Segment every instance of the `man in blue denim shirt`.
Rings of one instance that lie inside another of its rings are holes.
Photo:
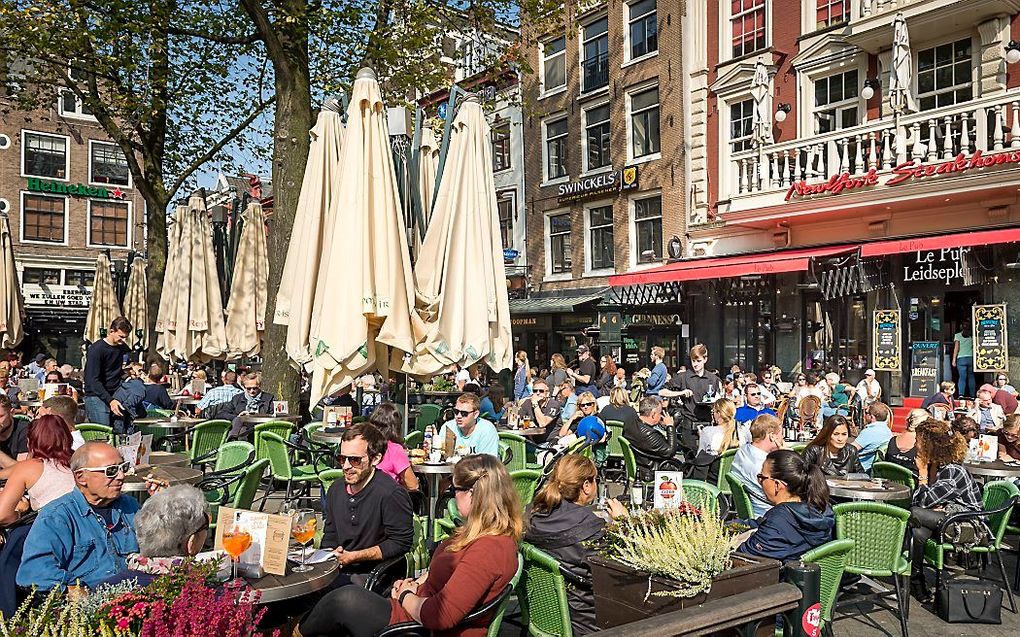
[[[135,499],[121,494],[127,467],[116,449],[106,442],[89,441],[72,455],[70,466],[77,488],[50,503],[41,510],[25,542],[22,560],[16,579],[18,585],[24,587],[36,586],[40,591],[80,584],[93,587],[103,580],[125,569],[127,555],[139,551],[132,523],[139,506]]]

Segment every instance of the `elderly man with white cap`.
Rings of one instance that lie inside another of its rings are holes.
[[[870,368],[865,370],[864,377],[857,385],[855,389],[855,393],[862,402],[862,406],[866,408],[875,402],[881,399],[882,391],[881,386],[875,377],[875,370]]]

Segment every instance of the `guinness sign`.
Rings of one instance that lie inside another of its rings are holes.
[[[624,190],[636,188],[638,184],[638,169],[635,165],[619,171],[606,172],[559,185],[557,199],[559,204],[586,200],[609,194],[614,194]]]

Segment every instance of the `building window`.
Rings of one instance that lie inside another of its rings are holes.
[[[129,204],[125,202],[101,201],[91,200],[89,204],[89,244],[116,247],[129,247],[128,237],[129,221]]]
[[[628,5],[629,17],[630,58],[635,59],[651,53],[657,51],[657,23],[656,0],[638,0]]]
[[[25,131],[23,135],[23,174],[27,176],[65,180],[68,174],[67,138]]]
[[[733,57],[740,57],[765,48],[766,44],[766,33],[765,29],[766,9],[765,0],[731,0],[731,15],[732,43]]]
[[[114,185],[128,187],[130,186],[130,173],[126,158],[121,150],[117,145],[92,141],[90,145],[90,169],[89,179],[90,183]]]
[[[659,92],[657,87],[630,94],[632,146],[633,157],[638,158],[660,152]]]
[[[42,195],[34,195],[25,193],[23,197],[22,206],[22,239],[28,241],[54,243],[63,243],[65,239],[65,211],[66,199],[62,197],[54,197]]]
[[[82,101],[77,95],[70,90],[62,90],[59,94],[58,104],[59,106],[59,114],[63,116],[94,119],[94,114]]]
[[[962,103],[971,100],[973,96],[972,75],[972,44],[970,39],[964,39],[956,42],[918,51],[917,94],[920,111]]]
[[[567,175],[567,121],[565,117],[558,120],[546,123],[546,164],[547,180],[556,179]]]
[[[637,255],[636,262],[640,264],[662,261],[662,224],[661,195],[647,198],[635,200],[634,205],[634,218]]]
[[[491,129],[491,135],[493,166],[493,171],[496,172],[511,168],[511,150],[510,121],[505,119],[495,122]]]
[[[65,270],[65,285],[83,287],[91,287],[94,285],[95,275],[95,270]]]
[[[61,270],[57,269],[43,268],[32,268],[26,267],[23,272],[22,281],[24,284],[47,285],[60,285]]]
[[[752,141],[754,101],[749,99],[730,105],[730,138],[731,152],[736,153],[751,149]]]
[[[849,18],[850,3],[849,0],[817,0],[816,11],[816,28],[822,28],[846,22]]]
[[[565,37],[559,37],[544,43],[542,47],[543,91],[548,92],[564,86],[566,82],[565,65]]]
[[[855,126],[859,123],[858,110],[859,101],[858,96],[859,87],[858,70],[853,70],[815,80],[814,85],[815,134],[820,134]]]
[[[610,121],[609,103],[585,110],[587,151],[586,156],[586,170],[591,170],[611,165],[610,146]]]
[[[502,244],[503,249],[508,249],[513,248],[513,220],[515,212],[515,203],[513,191],[497,193],[497,206]]]
[[[549,216],[550,260],[550,274],[570,273],[572,264],[571,243],[571,222],[569,213]]]
[[[588,209],[590,270],[612,269],[614,265],[613,220],[613,205],[605,205]]]
[[[582,92],[587,92],[607,86],[609,77],[608,68],[608,18],[604,17],[583,27]]]

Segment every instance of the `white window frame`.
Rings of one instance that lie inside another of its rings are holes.
[[[717,188],[717,196],[719,200],[728,200],[736,191],[737,183],[730,183],[732,175],[731,164],[734,153],[731,148],[730,130],[731,124],[730,107],[734,104],[747,100],[754,100],[750,92],[735,92],[718,98],[719,119],[720,123],[718,133],[719,152],[717,154],[717,168],[719,177]]]
[[[662,193],[659,188],[638,193],[628,198],[627,202],[628,208],[628,226],[629,266],[630,270],[644,269],[661,265],[663,260],[646,263],[639,263],[637,223],[636,214],[636,205],[638,201],[654,198],[660,198],[660,227],[665,238],[664,225],[664,215],[662,211]],[[665,244],[661,247],[664,259],[666,254]]]
[[[867,100],[860,97],[860,92],[863,88],[865,80],[869,77],[867,55],[861,53],[854,55],[849,55],[807,68],[802,67],[798,69],[797,97],[799,106],[797,119],[798,137],[807,137],[814,136],[815,111],[814,98],[814,82],[825,77],[857,70],[859,83],[858,90],[858,112],[859,126],[868,122]]]
[[[913,76],[911,80],[911,89],[915,98],[919,112],[927,112],[920,109],[921,95],[918,89],[919,63],[919,55],[921,51],[969,39],[971,44],[971,90],[972,96],[971,101],[980,97],[979,92],[980,86],[978,81],[981,63],[981,48],[980,41],[971,34],[963,34],[962,37],[944,37],[932,42],[926,42],[911,51],[913,68]],[[936,106],[933,110],[941,108],[949,108]],[[940,91],[937,91],[931,95],[938,95]]]
[[[613,169],[612,156],[612,116],[611,105],[608,100],[604,100],[586,106],[582,110],[582,130],[581,139],[582,161],[582,175],[587,175],[598,174],[611,171]],[[609,107],[610,111],[609,116],[605,122],[609,124],[610,130],[610,162],[604,166],[592,168],[588,165],[588,137],[587,133],[589,124],[588,119],[588,111],[601,107]]]
[[[52,246],[67,246],[69,234],[69,197],[48,193],[44,193],[25,190],[21,190],[19,194],[19,243],[26,244]],[[26,196],[41,196],[62,199],[64,203],[64,232],[63,241],[59,243],[34,240],[29,240],[25,238],[25,205],[24,200]]]
[[[585,45],[587,41],[584,36],[584,32],[587,27],[600,20],[605,19],[607,22],[607,28],[606,33],[590,38],[592,40],[604,37],[607,39],[607,78],[608,76],[608,70],[609,50],[612,46],[612,41],[610,37],[609,22],[609,17],[607,12],[598,12],[600,13],[585,17],[583,22],[578,24],[577,31],[577,36],[578,48],[577,52],[578,62],[578,89],[579,95],[587,97],[609,91],[609,82],[604,86],[595,89],[585,90],[584,79]]]
[[[67,118],[84,120],[94,122],[98,119],[93,115],[83,113],[83,103],[81,99],[68,88],[58,89],[57,102],[58,112],[60,116]],[[67,111],[64,107],[64,103],[63,99],[65,94],[70,94],[75,98],[76,111]]]
[[[661,87],[658,83],[658,78],[626,89],[625,97],[627,158],[628,165],[639,164],[660,159],[662,147],[662,98]],[[659,92],[659,98],[657,102],[657,106],[659,113],[659,151],[639,157],[634,157],[632,110],[632,95],[644,92],[652,88],[657,88]]]
[[[806,77],[806,85],[804,86],[805,100],[808,106],[809,118],[799,130],[807,132],[811,136],[826,134],[816,132],[816,115],[821,110],[830,110],[836,107],[832,104],[838,104],[840,109],[845,109],[855,102],[857,111],[857,123],[855,127],[863,124],[866,120],[867,104],[860,94],[867,76],[859,64],[855,63],[846,66],[827,69],[823,72],[814,73]],[[824,108],[819,108],[815,103],[815,82],[855,71],[857,72],[858,81],[856,97],[828,105]],[[832,132],[845,129],[837,127]]]
[[[119,249],[130,249],[133,244],[133,210],[132,202],[127,200],[99,200],[89,198],[87,202],[86,231],[86,247],[102,249],[108,248]],[[127,245],[97,244],[92,241],[91,228],[92,208],[95,203],[105,203],[126,204],[127,208],[127,231],[126,235]]]
[[[71,145],[69,136],[28,129],[22,129],[21,134],[21,177],[44,179],[54,181],[70,182],[70,159]],[[27,134],[63,139],[65,144],[65,178],[59,178],[30,174],[26,170],[26,163],[25,159],[27,146],[26,141]]]
[[[655,50],[636,57],[632,57],[631,26],[633,21],[630,13],[631,5],[639,0],[630,0],[623,3],[623,20],[624,30],[623,37],[624,61],[621,67],[625,67],[657,56],[658,52],[658,24],[656,25],[657,41]],[[658,0],[656,0],[656,7],[654,13],[658,22]]]
[[[540,98],[544,98],[567,91],[568,81],[566,65],[567,45],[567,39],[565,35],[561,35],[554,37],[548,38],[539,44],[539,70]],[[546,87],[545,74],[545,61],[557,57],[562,57],[564,68],[564,81],[562,85],[549,89]],[[564,39],[564,46],[563,50],[547,57],[545,54],[545,48],[547,44],[558,39]]]
[[[502,249],[515,249],[515,235],[517,227],[518,212],[517,205],[517,192],[516,188],[496,189],[497,215],[497,222],[500,228],[501,242],[502,244],[502,238],[503,230],[500,217],[499,206],[499,201],[510,200],[512,208],[510,219],[510,228],[509,245],[504,245]]]
[[[569,143],[570,135],[569,120],[566,112],[561,112],[546,117],[542,121],[542,162],[543,160],[542,173],[543,179],[542,186],[545,186],[567,182],[570,178],[570,172],[569,165],[565,166],[566,170],[565,174],[554,178],[550,178],[549,173],[548,136],[548,125],[562,120],[567,121],[567,129],[565,137],[569,151]]]
[[[836,23],[826,26],[818,26],[817,20],[818,0],[803,0],[802,7],[805,16],[804,33],[809,33],[833,27],[840,24],[845,24],[850,21],[850,17],[853,11],[853,0],[841,0],[847,3],[847,19],[840,23]],[[834,2],[828,2],[829,5]]]
[[[732,32],[730,27],[732,15],[730,2],[721,2],[719,12],[720,16],[719,23],[719,58],[720,64],[737,59],[747,59],[761,54],[772,46],[773,40],[772,34],[773,28],[773,10],[774,4],[773,0],[765,0],[764,6],[765,14],[765,42],[762,48],[750,53],[746,53],[742,56],[737,57],[733,55]]]
[[[617,256],[615,246],[616,240],[615,207],[613,199],[603,199],[585,202],[582,210],[583,224],[584,271],[582,276],[589,277],[605,276],[615,274],[616,270]],[[613,267],[594,269],[592,265],[591,228],[590,210],[608,206],[612,211],[612,221],[609,225],[613,232],[614,254]]]
[[[113,188],[120,188],[133,189],[133,177],[129,166],[128,171],[128,184],[124,185],[103,183],[98,183],[93,180],[93,157],[92,150],[94,145],[99,145],[110,146],[122,152],[120,148],[117,144],[98,140],[90,139],[88,147],[88,184],[110,189]]]
[[[574,265],[573,258],[571,258],[571,267],[570,271],[559,273],[553,273],[552,266],[551,217],[567,214],[570,218],[572,214],[570,208],[558,208],[544,212],[543,227],[545,262],[545,281],[570,281],[573,277],[573,269]],[[571,227],[571,250],[573,250],[574,238],[573,228]],[[573,219],[571,217],[571,226],[572,226]]]
[[[746,150],[734,151],[732,145],[734,138],[731,137],[731,126],[733,121],[731,108],[738,104],[749,101],[752,102],[752,123],[753,121],[753,102],[754,98],[749,94],[745,94],[725,101],[725,113],[723,118],[726,124],[724,129],[722,129],[723,140],[725,144],[726,154],[731,155],[747,151]],[[752,135],[746,138],[751,139]]]

